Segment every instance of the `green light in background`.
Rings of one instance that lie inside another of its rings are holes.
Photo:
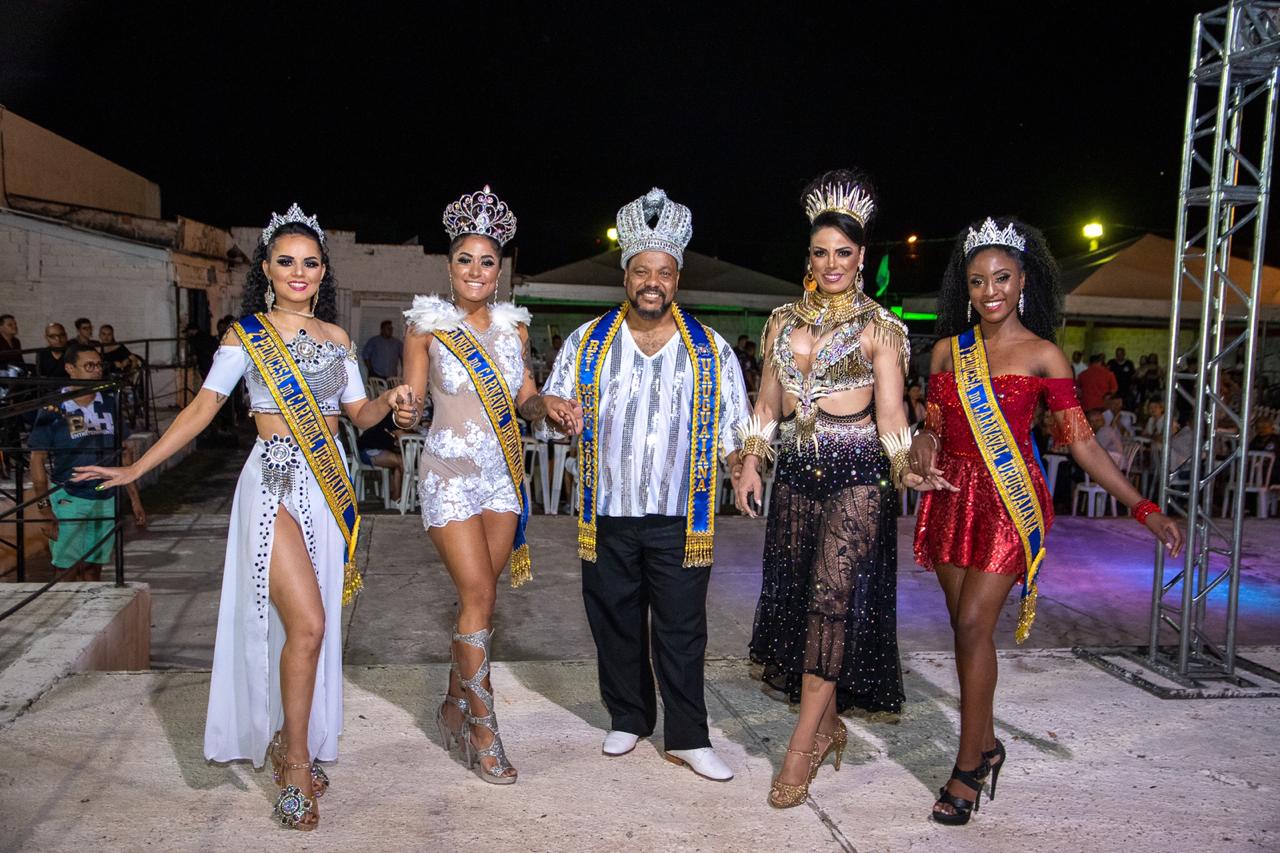
[[[881,298],[888,288],[890,282],[889,257],[887,253],[882,257],[876,276],[877,289],[875,295],[876,298]]]
[[[938,315],[935,313],[906,311],[900,306],[893,306],[889,310],[900,318],[906,321],[916,320],[917,321],[936,321]]]

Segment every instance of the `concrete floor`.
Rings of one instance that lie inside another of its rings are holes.
[[[287,833],[270,825],[270,776],[241,765],[210,766],[200,754],[228,507],[235,470],[214,467],[160,496],[150,529],[128,544],[129,577],[152,588],[153,673],[90,673],[67,678],[0,732],[0,850],[304,848],[348,844],[387,850],[1028,850],[1280,850],[1280,820],[1274,812],[1280,699],[1161,701],[1066,653],[1065,647],[1144,643],[1151,587],[1151,540],[1130,520],[1060,518],[1050,539],[1038,620],[1030,643],[1013,650],[1014,599],[1009,600],[997,639],[1005,650],[995,716],[1011,757],[999,794],[965,829],[940,828],[924,818],[954,758],[957,690],[945,611],[935,580],[910,561],[911,520],[899,523],[899,627],[908,699],[899,723],[849,719],[853,736],[843,771],[822,770],[806,806],[781,813],[764,802],[793,720],[789,707],[761,689],[744,658],[759,589],[763,523],[722,516],[709,601],[708,701],[714,742],[739,775],[729,784],[713,784],[660,760],[658,742],[645,742],[629,757],[607,760],[598,751],[606,719],[595,684],[594,651],[582,610],[572,518],[535,516],[529,528],[536,581],[519,590],[499,589],[495,678],[505,740],[523,780],[511,789],[484,785],[442,750],[430,718],[443,681],[454,592],[416,517],[367,515],[362,546],[367,590],[346,613],[346,730],[318,834]],[[1270,667],[1280,664],[1280,521],[1249,522],[1239,629],[1245,655]]]

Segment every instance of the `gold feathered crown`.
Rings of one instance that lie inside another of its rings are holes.
[[[806,195],[805,208],[808,218],[811,223],[821,214],[832,211],[844,214],[854,219],[865,228],[867,223],[876,208],[872,195],[857,184],[829,183],[820,186]]]

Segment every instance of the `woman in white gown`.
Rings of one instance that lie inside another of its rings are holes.
[[[102,479],[104,488],[134,481],[193,440],[210,422],[242,377],[246,377],[258,438],[240,475],[231,512],[203,751],[209,761],[250,760],[257,768],[268,752],[281,790],[273,817],[287,827],[307,830],[319,825],[315,800],[328,788],[328,779],[316,761],[335,761],[342,722],[341,617],[345,583],[351,584],[347,539],[305,452],[293,435],[272,387],[279,378],[264,377],[244,345],[246,328],[274,330],[297,368],[297,378],[317,405],[325,427],[323,449],[344,458],[334,436],[340,411],[363,429],[377,424],[399,401],[403,418],[413,411],[407,388],[392,389],[374,401],[367,400],[349,336],[336,324],[335,278],[319,223],[294,205],[284,217],[275,214],[263,235],[245,283],[244,317],[224,338],[203,387],[154,446],[128,468],[79,468],[78,480]]]

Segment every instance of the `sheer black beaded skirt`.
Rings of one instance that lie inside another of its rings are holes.
[[[904,695],[896,634],[896,540],[897,492],[888,483],[889,463],[880,446],[874,425],[855,426],[851,419],[819,413],[815,440],[796,446],[794,422],[785,420],[767,524],[763,561],[763,580],[750,647],[750,659],[763,667],[761,679],[797,703],[804,674],[810,674],[835,682],[838,711],[899,712]]]

